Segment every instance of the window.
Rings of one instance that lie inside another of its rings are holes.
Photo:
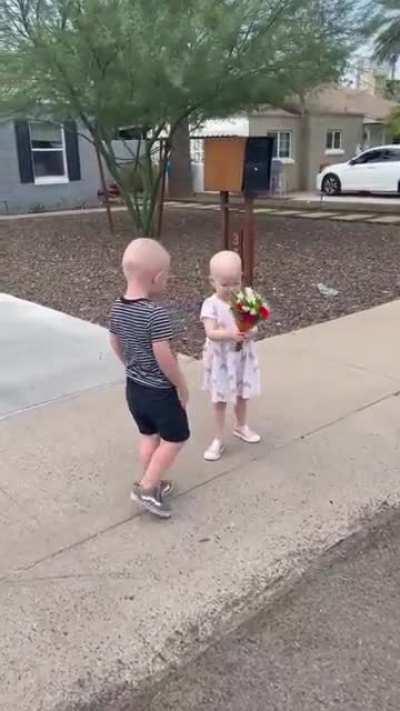
[[[388,162],[400,162],[400,149],[387,149],[385,152],[384,156],[384,160]]]
[[[114,140],[124,140],[122,141],[139,140],[145,138],[146,132],[142,128],[133,126],[131,127],[125,127],[118,130]]]
[[[268,135],[274,138],[273,158],[278,159],[292,159],[292,135],[291,131],[277,131],[275,132],[270,132]]]
[[[54,183],[65,183],[81,180],[80,149],[77,126],[75,120],[68,120],[62,125],[36,121],[30,123],[25,120],[16,120],[14,124],[15,132],[15,144],[21,183],[34,183],[38,185],[48,185]]]
[[[191,160],[196,163],[203,163],[204,159],[203,139],[192,139],[190,143]]]
[[[334,151],[338,151],[343,152],[343,134],[342,130],[328,130],[326,137],[326,152]]]
[[[385,151],[381,150],[371,150],[373,151],[368,151],[364,153],[360,156],[352,161],[352,165],[360,165],[368,163],[381,162],[385,160]]]
[[[68,182],[68,178],[66,158],[64,130],[61,125],[38,122],[29,122],[29,128],[34,182],[38,184],[50,184],[55,183]]]

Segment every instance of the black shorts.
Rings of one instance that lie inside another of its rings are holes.
[[[131,414],[136,423],[141,434],[149,436],[158,435],[167,442],[180,443],[189,439],[190,433],[187,415],[180,402],[175,388],[167,389],[158,389],[141,385],[128,378],[126,388],[127,403]]]

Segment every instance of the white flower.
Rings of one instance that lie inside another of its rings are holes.
[[[237,303],[240,303],[244,301],[245,297],[245,296],[243,292],[244,291],[240,291],[237,295]]]
[[[257,315],[257,313],[256,309],[252,308],[250,310],[250,315],[255,316]]]
[[[246,313],[248,313],[250,310],[249,306],[245,305],[242,306],[242,311]]]

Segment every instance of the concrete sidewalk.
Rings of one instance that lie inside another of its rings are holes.
[[[117,382],[120,378],[120,369],[110,350],[108,335],[103,328],[45,307],[0,293],[0,419],[13,413],[96,386]]]
[[[0,607],[2,611],[0,708],[22,711],[56,711],[84,708],[83,703],[92,700],[91,710],[122,710],[148,677],[197,654],[210,639],[222,634],[260,607],[281,584],[306,568],[309,560],[354,530],[365,516],[371,516],[385,503],[400,503],[399,451],[400,433],[400,338],[398,329],[400,301],[343,319],[265,341],[258,345],[265,379],[265,396],[254,405],[254,416],[265,438],[262,445],[250,449],[231,442],[225,459],[213,466],[202,461],[201,454],[210,432],[205,397],[198,391],[199,365],[189,361],[186,366],[192,386],[192,422],[194,438],[177,466],[178,494],[173,503],[176,516],[169,522],[158,522],[132,508],[127,497],[135,472],[133,461],[134,431],[124,407],[122,384],[103,386],[3,420],[0,424]]]

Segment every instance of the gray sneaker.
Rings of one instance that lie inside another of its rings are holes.
[[[162,498],[166,497],[173,493],[174,489],[174,485],[173,481],[169,480],[160,480],[161,496]],[[131,491],[130,498],[134,501],[138,501],[137,492],[137,488],[141,486],[139,482],[135,482]]]
[[[170,509],[163,500],[160,486],[149,490],[145,490],[139,485],[135,484],[133,487],[131,497],[132,498],[140,502],[144,508],[157,517],[166,519],[171,517],[171,513]]]

